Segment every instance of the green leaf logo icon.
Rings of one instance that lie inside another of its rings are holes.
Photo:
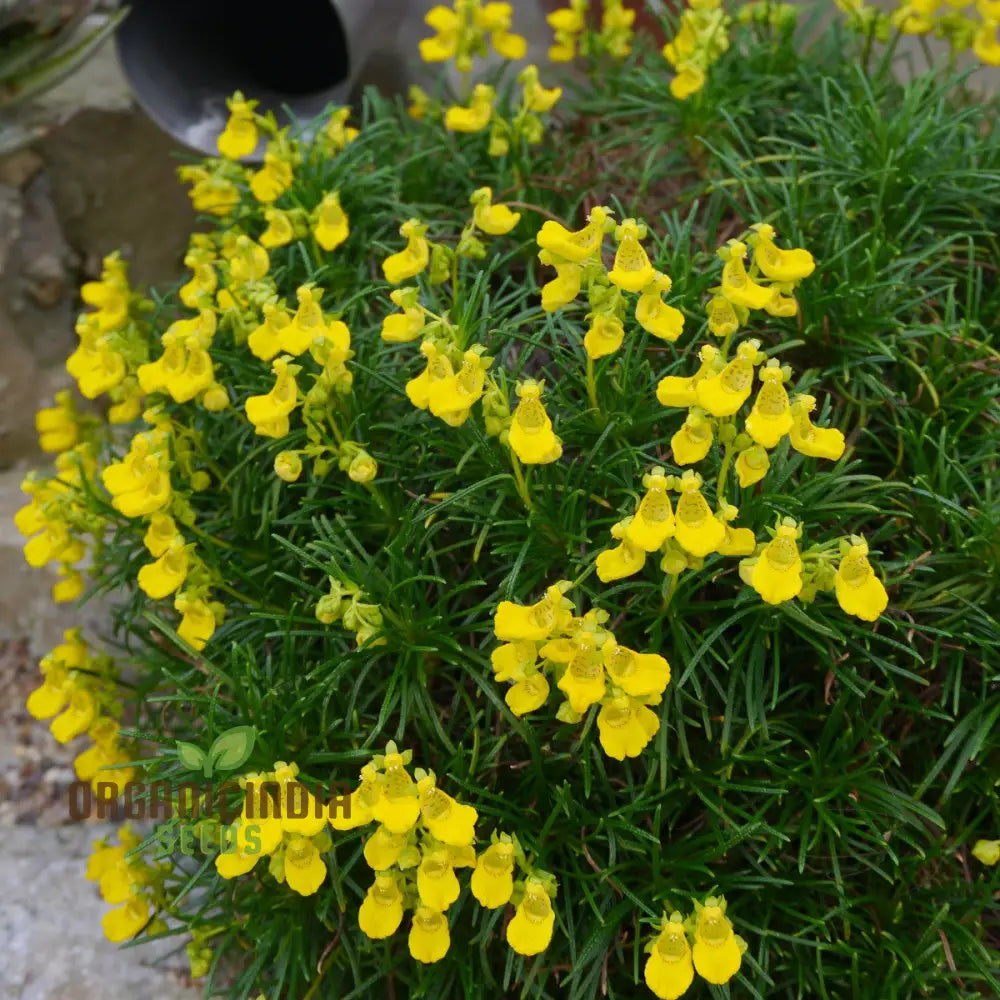
[[[254,726],[237,726],[222,733],[214,741],[207,754],[194,744],[181,741],[176,742],[177,757],[187,769],[192,771],[201,770],[205,778],[211,778],[215,770],[230,771],[237,769],[249,758],[255,744],[256,732]]]

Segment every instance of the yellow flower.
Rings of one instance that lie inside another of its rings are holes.
[[[658,383],[656,392],[657,400],[664,406],[681,407],[685,408],[698,403],[696,388],[698,383],[713,371],[716,360],[720,353],[719,349],[708,343],[699,348],[700,367],[693,376],[666,376]]]
[[[750,584],[767,603],[776,604],[789,600],[799,594],[803,585],[801,573],[802,565],[796,541],[801,535],[801,529],[793,522],[780,524],[774,538],[765,546],[751,572]]]
[[[719,373],[701,380],[696,387],[696,395],[699,403],[703,408],[716,417],[729,416],[735,414],[751,395],[754,375],[754,366],[762,362],[764,357],[759,350],[760,342],[755,340],[746,340],[738,346],[736,358],[729,362]]]
[[[431,851],[425,850],[417,872],[417,888],[421,903],[430,909],[444,912],[460,895],[460,886],[451,863],[449,852],[444,848]]]
[[[703,557],[715,551],[725,538],[725,528],[721,521],[715,517],[701,491],[702,478],[694,473],[686,472],[679,485],[681,493],[676,509],[676,525],[674,536],[684,550],[696,557]]]
[[[354,482],[365,484],[375,479],[378,473],[378,465],[374,458],[363,450],[359,450],[352,458],[347,470],[349,478]]]
[[[604,234],[615,227],[611,217],[611,210],[599,205],[588,214],[588,224],[579,231],[569,231],[559,223],[551,220],[544,222],[536,237],[539,248],[568,261],[579,263],[595,256],[600,250]]]
[[[524,956],[531,956],[539,954],[550,944],[554,927],[555,915],[550,898],[542,881],[530,875],[525,882],[524,896],[506,930],[506,937],[509,944],[514,951]]]
[[[983,63],[993,66],[1000,66],[1000,39],[998,39],[998,20],[985,17],[975,34],[972,47],[974,53]]]
[[[67,603],[75,601],[83,592],[85,588],[84,579],[81,573],[62,564],[58,571],[59,579],[52,587],[52,599],[54,603]]]
[[[493,115],[493,103],[495,99],[495,91],[491,86],[484,84],[477,84],[473,91],[472,97],[468,106],[453,106],[447,109],[444,119],[445,129],[467,133],[473,133],[481,131],[487,127]]]
[[[360,929],[368,937],[375,940],[387,938],[397,931],[403,917],[402,895],[396,875],[389,873],[378,873],[375,879],[360,907],[358,915]]]
[[[174,607],[183,616],[176,630],[178,636],[195,650],[200,651],[215,632],[217,625],[215,614],[210,606],[203,599],[193,598],[182,592],[175,598]]]
[[[682,62],[677,67],[678,71],[676,75],[672,77],[669,85],[670,93],[676,100],[683,101],[704,88],[706,77],[704,70],[694,62]]]
[[[756,234],[750,237],[754,262],[766,277],[779,282],[797,282],[809,276],[815,270],[815,262],[809,251],[802,249],[783,250],[777,247],[774,241],[775,231],[773,227],[767,224],[759,223],[752,227]]]
[[[639,241],[646,236],[646,226],[629,217],[616,227],[614,234],[618,247],[615,255],[613,267],[608,273],[609,280],[618,287],[628,292],[639,292],[647,285],[655,280],[656,273]]]
[[[264,165],[250,176],[249,184],[251,192],[256,200],[263,204],[269,204],[274,202],[291,186],[293,179],[293,168],[286,158],[269,150],[264,157]]]
[[[716,550],[720,554],[730,556],[750,556],[756,549],[756,539],[751,528],[734,528],[726,523],[725,528],[725,537]]]
[[[462,23],[458,13],[442,5],[436,5],[430,9],[424,18],[425,23],[436,31],[436,35],[428,39],[424,39],[419,42],[419,51],[422,60],[426,62],[444,62],[454,57],[457,53]]]
[[[386,279],[392,284],[398,284],[421,273],[427,268],[430,258],[430,245],[424,237],[427,227],[416,218],[407,221],[400,227],[399,234],[408,240],[407,247],[385,259],[381,265]]]
[[[707,307],[708,325],[710,332],[719,337],[726,337],[736,332],[740,324],[740,319],[733,304],[727,299],[720,295],[715,295],[709,302]]]
[[[70,450],[77,442],[79,433],[70,393],[64,390],[55,394],[54,399],[56,405],[52,408],[45,408],[38,411],[35,417],[35,426],[39,436],[39,444],[42,450],[49,453],[58,453]]]
[[[584,337],[584,345],[588,357],[595,360],[613,353],[619,349],[624,337],[624,328],[622,322],[615,316],[602,313],[591,314],[591,324]]]
[[[491,654],[491,663],[495,678],[499,682],[511,680],[518,680],[525,676],[527,670],[534,666],[538,657],[538,650],[535,641],[522,640],[506,643],[494,649]]]
[[[345,241],[349,234],[349,220],[341,205],[338,192],[334,191],[325,195],[316,211],[316,219],[313,234],[318,244],[326,251],[331,251]]]
[[[325,128],[324,133],[338,152],[348,144],[354,141],[360,134],[359,130],[347,125],[347,121],[351,114],[351,107],[343,107],[332,112]]]
[[[262,308],[264,319],[249,335],[247,343],[254,356],[264,361],[270,361],[282,351],[281,338],[281,331],[290,324],[291,318],[287,311],[281,305],[274,303],[265,303]]]
[[[995,866],[1000,860],[1000,840],[994,840],[990,841],[981,839],[976,841],[972,849],[972,854],[983,864],[989,866]]]
[[[300,895],[307,896],[315,893],[326,877],[327,869],[317,848],[310,838],[299,836],[293,836],[287,841],[284,862],[284,874],[287,885]]]
[[[558,460],[562,454],[562,443],[554,433],[552,423],[541,400],[543,384],[530,379],[517,383],[516,392],[520,400],[513,414],[509,437],[509,444],[519,460],[526,464],[547,464]]]
[[[138,586],[153,600],[165,598],[183,584],[188,574],[189,564],[188,552],[182,537],[176,536],[172,541],[169,548],[153,562],[141,566],[137,575]]]
[[[192,204],[196,211],[222,216],[227,216],[239,202],[240,198],[239,190],[233,182],[217,174],[211,173],[202,167],[185,165],[177,170],[181,181],[192,181],[193,185],[189,193]]]
[[[421,905],[415,912],[408,940],[409,949],[411,956],[422,963],[429,964],[439,961],[448,951],[450,944],[448,921],[442,912]]]
[[[693,981],[694,971],[691,949],[685,932],[682,915],[674,912],[668,920],[663,920],[661,932],[652,944],[644,970],[644,979],[651,991],[661,1000],[676,1000],[685,993]]]
[[[619,761],[638,756],[658,731],[660,725],[658,717],[640,701],[626,695],[606,699],[598,715],[597,721],[601,746],[608,756]]]
[[[470,203],[474,205],[473,220],[476,226],[485,233],[492,235],[504,235],[512,230],[521,217],[520,213],[512,212],[505,204],[492,204],[492,189],[488,187],[482,187],[473,192],[470,198]]]
[[[669,481],[661,467],[655,467],[643,479],[643,484],[647,491],[640,502],[637,512],[626,528],[625,539],[646,552],[654,552],[670,537],[674,534],[676,524],[668,492]]]
[[[836,461],[842,456],[845,449],[845,439],[842,432],[834,428],[817,428],[811,423],[810,414],[817,406],[814,396],[802,394],[796,396],[790,407],[793,422],[789,432],[790,442],[793,448],[806,456]]]
[[[766,474],[769,469],[769,458],[766,450],[759,445],[754,445],[738,453],[735,463],[735,467],[741,488],[746,488],[761,480]]]
[[[554,33],[555,44],[548,49],[548,56],[551,62],[571,62],[576,54],[577,36],[582,33],[585,27],[584,13],[588,6],[587,0],[570,0],[570,6],[552,11],[546,18]]]
[[[242,821],[236,828],[236,836],[235,849],[220,852],[215,859],[215,866],[218,873],[222,878],[229,880],[246,874],[254,868],[258,860],[265,854],[260,845],[248,833],[248,826]]]
[[[562,94],[561,88],[544,88],[539,84],[537,67],[533,65],[528,65],[518,74],[518,81],[523,85],[522,104],[525,110],[536,113],[543,113],[549,111],[558,101]]]
[[[470,845],[475,841],[475,824],[479,815],[473,806],[461,804],[437,787],[435,776],[431,773],[420,780],[417,784],[421,817],[425,826],[434,838],[443,844],[458,847]]]
[[[411,403],[419,409],[427,409],[429,405],[431,389],[434,384],[452,378],[454,373],[451,363],[446,355],[441,352],[433,341],[425,340],[419,349],[426,359],[425,370],[405,384],[405,391]]]
[[[450,416],[457,419],[447,420],[454,426],[460,425],[467,416],[472,405],[483,396],[486,372],[493,360],[482,356],[484,348],[476,346],[464,352],[462,367],[453,376],[429,383],[428,391],[429,409],[435,416],[446,418]]]
[[[550,690],[549,684],[543,674],[535,673],[522,678],[509,689],[505,697],[505,702],[516,717],[520,717],[540,707],[547,700]]]
[[[131,896],[126,900],[125,905],[107,912],[102,919],[102,929],[108,941],[118,943],[125,941],[135,936],[149,922],[150,914],[148,904],[142,896]]]
[[[367,864],[376,872],[387,871],[397,862],[407,844],[407,835],[403,833],[392,833],[381,824],[366,840],[363,852]]]
[[[606,689],[606,682],[603,662],[593,645],[587,642],[579,641],[573,644],[575,652],[559,680],[556,686],[565,694],[570,705],[574,712],[581,714],[587,711],[591,705],[598,703],[604,696]]]
[[[235,160],[248,155],[254,151],[258,142],[258,133],[254,121],[253,108],[256,102],[247,102],[238,91],[227,103],[230,110],[230,116],[224,129],[217,139],[217,148],[224,157]]]
[[[628,695],[648,701],[654,699],[658,702],[670,681],[671,674],[669,665],[665,658],[657,654],[649,654],[639,653],[621,645],[612,636],[602,645],[601,652],[604,665],[613,683]]]
[[[71,691],[67,707],[50,723],[50,729],[57,742],[65,744],[86,731],[91,726],[96,714],[96,706],[93,695],[85,688],[76,688]]]
[[[274,470],[276,475],[285,482],[296,482],[302,474],[303,466],[300,455],[293,451],[282,451],[274,459]]]
[[[779,292],[774,286],[766,287],[753,282],[747,274],[744,264],[744,258],[747,252],[746,244],[733,240],[719,252],[725,262],[723,268],[721,290],[722,295],[733,304],[750,309],[762,309],[774,300]]]
[[[542,641],[559,631],[567,624],[572,616],[572,602],[564,596],[564,590],[557,584],[547,588],[545,597],[534,605],[523,606],[507,601],[502,601],[495,612],[494,631],[497,638],[503,642]]]
[[[547,312],[553,312],[573,301],[579,293],[582,285],[582,267],[577,263],[560,259],[548,250],[541,250],[538,255],[539,262],[556,267],[557,277],[544,284],[541,290],[542,308]]]
[[[328,337],[332,338],[334,334],[333,324],[326,325],[320,303],[323,291],[308,285],[303,285],[296,289],[296,296],[298,304],[296,312],[288,323],[281,322],[277,335],[281,351],[297,357],[316,345],[320,338]],[[344,350],[349,344],[349,331],[346,343],[339,346]]]
[[[663,302],[662,295],[668,293],[672,287],[672,282],[669,276],[655,271],[654,281],[642,291],[636,303],[635,318],[641,327],[652,335],[669,342],[674,342],[682,335],[684,323],[684,314],[679,310]]]
[[[783,436],[790,432],[795,423],[791,411],[788,397],[783,385],[784,376],[777,362],[770,362],[758,372],[762,384],[746,422],[746,431],[758,444],[766,448],[774,448]]]
[[[671,444],[674,460],[678,465],[689,465],[701,461],[708,453],[714,440],[712,422],[699,410],[693,407],[681,428],[671,437]]]
[[[511,843],[502,840],[489,846],[477,859],[476,867],[471,876],[470,887],[473,895],[482,906],[491,909],[496,909],[510,901],[513,890],[514,849]]]
[[[295,409],[298,399],[298,391],[295,376],[287,361],[280,358],[273,362],[272,369],[275,375],[275,384],[268,393],[248,397],[245,403],[245,410],[248,420],[253,423],[258,434],[266,436],[284,436],[273,433],[274,429],[273,424],[283,418],[287,428],[287,416]]]
[[[390,300],[404,311],[388,315],[383,319],[381,337],[384,341],[392,343],[403,343],[413,341],[419,337],[425,324],[425,317],[417,300],[418,289],[414,287],[392,289],[390,293]]]
[[[741,950],[739,941],[736,937],[731,923],[725,915],[724,905],[710,897],[699,910],[695,930],[695,941],[692,954],[694,966],[699,975],[710,983],[717,985],[726,984],[738,971],[741,964]]]
[[[628,540],[628,529],[631,522],[627,519],[614,525],[611,530],[612,537],[619,541],[618,545],[599,554],[596,560],[596,571],[600,580],[605,583],[628,577],[640,571],[645,564],[646,550]]]
[[[863,539],[857,538],[842,557],[835,575],[835,593],[839,604],[845,612],[866,621],[875,621],[885,610],[888,604],[888,597],[885,587],[873,571],[868,559],[868,545]]]

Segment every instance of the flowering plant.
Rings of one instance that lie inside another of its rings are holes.
[[[74,631],[46,658],[29,709],[63,741],[87,735],[77,776],[119,794],[137,776],[168,781],[217,849],[209,859],[185,857],[129,830],[98,847],[87,871],[109,903],[108,938],[183,934],[194,975],[232,996],[380,996],[400,984],[417,995],[631,996],[639,983],[664,1000],[724,985],[744,996],[835,995],[907,970],[896,996],[959,996],[997,983],[982,923],[996,882],[967,862],[996,863],[997,788],[969,763],[996,753],[996,591],[997,547],[963,463],[974,458],[995,471],[997,428],[987,389],[996,373],[982,274],[994,245],[1000,153],[971,109],[947,116],[949,85],[866,77],[847,50],[798,53],[782,18],[736,17],[732,45],[710,47],[712,70],[680,55],[716,4],[697,4],[680,21],[673,81],[619,2],[594,25],[583,2],[553,14],[555,61],[585,57],[596,89],[572,102],[528,65],[510,86],[467,76],[489,47],[509,61],[525,55],[509,4],[460,1],[430,11],[424,60],[455,63],[464,91],[410,94],[408,109],[369,94],[360,117],[337,108],[306,134],[282,127],[238,93],[216,157],[180,169],[195,205],[214,225],[192,236],[181,287],[150,298],[132,288],[119,255],[83,291],[78,347],[66,365],[89,408],[67,392],[37,418],[55,473],[30,476],[19,521],[31,565],[56,564],[55,601],[112,591],[121,603],[117,636],[131,679]],[[254,727],[253,753],[218,810],[192,792],[182,749],[238,727]],[[791,114],[764,86],[773,63],[827,109],[820,118]],[[883,165],[872,170],[874,112],[888,111]],[[932,461],[919,442],[933,422],[941,443]],[[955,231],[958,207],[970,203],[981,221]],[[780,153],[744,156],[774,133]],[[917,197],[887,167],[901,161]],[[264,142],[262,166],[240,162]]]

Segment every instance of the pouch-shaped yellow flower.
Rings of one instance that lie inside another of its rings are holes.
[[[436,5],[427,12],[424,18],[425,23],[437,33],[430,38],[420,40],[418,44],[421,59],[425,62],[443,62],[455,57],[459,42],[459,32],[463,22],[454,10],[442,5]]]
[[[427,409],[430,403],[432,389],[436,383],[442,383],[453,378],[454,370],[448,357],[440,351],[434,341],[426,340],[421,344],[420,350],[427,360],[425,370],[405,384],[405,391],[411,403],[419,409]]]
[[[640,502],[636,513],[626,528],[624,537],[627,541],[648,553],[656,551],[670,537],[674,534],[676,523],[667,487],[668,481],[661,468],[656,468],[642,480],[648,490]]]
[[[731,361],[718,373],[700,380],[696,387],[696,393],[699,404],[712,415],[719,417],[734,415],[751,395],[755,364],[759,364],[764,358],[759,351],[759,341],[749,340],[741,343],[737,351],[737,357]]]
[[[120,907],[109,911],[102,917],[102,929],[107,940],[113,943],[121,943],[133,937],[149,922],[150,916],[149,905],[142,896],[132,896]]]
[[[318,244],[326,251],[332,251],[347,239],[349,232],[349,220],[340,203],[339,192],[334,191],[325,195],[316,210],[316,221],[313,230],[313,234]]]
[[[188,552],[181,537],[177,535],[168,549],[154,562],[143,565],[138,571],[137,580],[138,585],[152,600],[158,600],[166,597],[182,585],[188,574],[189,560]]]
[[[241,95],[237,94],[227,102],[230,110],[230,116],[224,129],[217,139],[217,147],[222,156],[231,159],[239,159],[253,152],[258,142],[258,132],[254,121],[253,106],[256,102],[246,102]]]
[[[682,466],[696,463],[705,458],[711,448],[714,439],[712,421],[696,408],[692,408],[682,427],[671,437],[671,447],[675,463]]]
[[[450,856],[446,848],[429,851],[425,850],[417,872],[417,888],[421,903],[426,907],[443,912],[457,899],[460,893],[460,886],[451,863]]]
[[[644,968],[644,979],[651,991],[661,1000],[676,1000],[686,992],[695,977],[691,950],[680,914],[674,914],[669,921],[664,922],[661,932],[649,950],[649,956]]]
[[[505,701],[513,714],[518,717],[538,709],[547,700],[550,690],[549,684],[543,674],[537,672],[528,675],[513,685],[508,691],[505,697]]]
[[[507,941],[513,950],[519,954],[526,956],[536,955],[543,951],[551,941],[554,927],[555,915],[549,896],[543,885],[533,878],[529,876],[525,884],[524,896],[506,930]]]
[[[407,239],[407,246],[402,250],[386,258],[381,264],[386,280],[393,284],[398,284],[423,272],[428,266],[430,259],[430,246],[425,237],[427,227],[417,219],[413,218],[404,223],[400,228],[400,235]]]
[[[267,249],[283,246],[291,242],[295,234],[291,218],[288,213],[283,210],[269,207],[265,211],[264,215],[267,227],[258,239],[259,243]]]
[[[658,383],[656,392],[657,400],[664,406],[685,408],[698,403],[696,388],[700,381],[712,374],[720,351],[714,345],[704,344],[699,350],[700,366],[693,376],[666,376]]]
[[[551,422],[541,400],[542,385],[532,379],[518,384],[516,390],[520,400],[513,414],[509,435],[509,443],[519,460],[526,464],[546,464],[557,460],[562,454],[562,443],[554,433]]]
[[[200,651],[215,632],[217,624],[213,610],[204,600],[191,598],[184,594],[180,594],[175,598],[174,607],[183,615],[176,629],[178,636],[195,650]]]
[[[715,551],[725,538],[725,529],[723,524],[713,513],[701,491],[701,477],[694,474],[686,473],[680,484],[681,495],[676,506],[676,528],[673,536],[686,552],[697,557],[703,557]]]
[[[746,245],[737,241],[731,241],[724,250],[726,257],[722,273],[721,294],[733,304],[750,309],[762,309],[779,294],[776,288],[763,286],[751,280],[746,271],[744,260],[747,250]]]
[[[551,220],[544,222],[536,237],[539,247],[565,260],[579,263],[595,256],[600,250],[604,235],[613,224],[610,219],[612,212],[599,205],[589,212],[587,225],[576,231],[570,231],[559,223]]]
[[[301,836],[291,836],[286,843],[284,862],[284,875],[286,884],[298,894],[305,896],[314,894],[326,878],[327,868],[315,844],[311,839]]]
[[[681,311],[663,301],[662,296],[671,290],[672,284],[670,277],[655,271],[654,283],[643,290],[636,302],[635,311],[635,319],[642,328],[652,335],[669,342],[677,341],[683,332],[685,317]]]
[[[708,326],[711,333],[718,337],[726,337],[736,332],[740,324],[740,320],[733,304],[723,296],[715,295],[709,302],[707,308]]]
[[[645,234],[645,227],[637,223],[635,219],[625,219],[615,230],[615,235],[618,245],[612,269],[608,273],[608,278],[616,286],[626,291],[636,293],[655,280],[656,273],[639,241]]]
[[[542,309],[547,312],[553,312],[574,301],[580,291],[582,283],[582,267],[577,263],[560,259],[547,250],[541,250],[538,255],[539,260],[556,268],[557,276],[542,286],[541,293]]]
[[[398,929],[403,917],[402,895],[396,875],[387,873],[378,873],[359,909],[358,918],[360,928],[365,935],[371,939],[377,940],[389,937]]]
[[[783,436],[789,433],[793,426],[794,422],[787,393],[783,385],[783,375],[781,369],[770,362],[766,367],[760,369],[759,374],[762,384],[746,422],[747,433],[760,445],[766,448],[774,448]]]
[[[251,192],[256,200],[263,204],[269,204],[274,202],[291,186],[293,179],[293,172],[292,165],[283,157],[269,150],[265,153],[263,166],[250,176],[249,184]]]
[[[525,676],[527,669],[533,666],[537,661],[538,651],[536,642],[523,640],[506,643],[494,649],[491,654],[491,661],[495,678],[499,682],[511,680],[518,680]]]
[[[772,540],[765,546],[753,568],[750,579],[751,585],[767,603],[778,604],[793,598],[801,591],[803,583],[801,574],[802,564],[796,541],[801,533],[795,524],[781,524]]]
[[[492,189],[488,187],[482,187],[473,192],[470,198],[470,203],[474,205],[473,220],[477,228],[490,235],[504,235],[510,232],[521,218],[520,213],[514,212],[504,204],[492,204]]]
[[[835,575],[835,593],[839,604],[844,611],[866,621],[875,621],[885,610],[888,604],[888,597],[885,587],[875,574],[868,559],[868,545],[861,540],[851,546],[841,560]]]
[[[742,953],[731,923],[726,916],[722,907],[709,900],[712,905],[707,905],[700,909],[695,930],[695,941],[692,953],[694,966],[699,975],[710,983],[717,985],[725,984],[739,971]]]
[[[475,824],[478,818],[478,812],[470,805],[459,803],[449,795],[437,787],[433,775],[428,775],[418,782],[420,813],[424,824],[433,837],[443,844],[462,848],[475,842]]]
[[[598,703],[606,692],[606,682],[603,662],[598,652],[590,644],[578,643],[576,653],[566,667],[556,685],[565,694],[570,705],[574,712],[582,714],[592,705]]]
[[[658,654],[639,653],[619,644],[614,638],[609,638],[602,647],[601,652],[604,665],[613,684],[629,695],[641,699],[649,700],[654,699],[659,700],[670,681],[671,674],[669,665],[666,659]]]
[[[627,533],[628,525],[621,522],[612,528],[612,536],[619,540],[619,544],[600,553],[596,560],[596,571],[600,580],[605,583],[628,577],[640,571],[645,563],[646,551],[628,540]]]
[[[422,963],[429,964],[439,961],[447,952],[450,946],[450,936],[447,918],[443,913],[425,906],[420,906],[414,913],[412,926],[408,938],[408,945],[411,956]]]
[[[493,115],[493,103],[495,99],[495,90],[487,84],[476,84],[471,99],[467,106],[458,105],[447,108],[444,118],[444,124],[447,130],[467,133],[475,133],[481,131],[487,127]]]
[[[995,866],[1000,860],[1000,840],[981,840],[976,841],[971,851],[974,857],[983,864],[989,866]]]
[[[512,844],[501,841],[490,845],[478,858],[470,880],[470,887],[473,895],[480,904],[489,909],[495,909],[508,903],[513,892],[514,851]]]
[[[408,838],[406,833],[394,834],[380,824],[366,841],[363,851],[363,855],[368,865],[376,872],[387,871],[397,862],[407,844]]]
[[[598,313],[592,317],[590,326],[586,332],[584,339],[584,346],[588,357],[595,360],[613,353],[619,349],[624,337],[624,328],[621,320],[612,315]]]
[[[600,743],[604,751],[608,756],[620,761],[639,756],[659,729],[659,718],[639,700],[626,695],[605,699],[597,719]]]
[[[819,428],[812,424],[810,415],[817,405],[814,396],[802,394],[795,397],[790,407],[793,422],[789,432],[790,443],[794,449],[807,456],[835,461],[841,457],[845,449],[845,439],[843,433],[835,428]]]
[[[500,641],[514,643],[523,640],[540,641],[546,639],[561,628],[571,615],[566,606],[571,604],[558,586],[552,586],[546,589],[545,597],[533,605],[524,606],[508,601],[502,601],[497,608],[494,619],[494,633]]]
[[[761,223],[754,226],[755,234],[751,239],[753,250],[753,260],[762,273],[772,280],[780,282],[797,282],[809,276],[815,270],[815,262],[810,252],[804,249],[796,249],[784,250],[777,247],[774,241],[775,231],[771,225]]]
[[[738,476],[740,488],[746,488],[763,479],[770,467],[769,457],[766,450],[761,446],[756,444],[738,453],[734,466]]]

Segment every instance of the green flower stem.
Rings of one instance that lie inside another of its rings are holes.
[[[533,506],[532,502],[519,460],[511,448],[510,453],[514,478],[517,490],[526,507],[529,512],[533,510]]]
[[[597,397],[597,391],[595,369],[593,360],[588,354],[587,363],[587,388],[588,396],[592,407],[598,416],[602,415]]]

